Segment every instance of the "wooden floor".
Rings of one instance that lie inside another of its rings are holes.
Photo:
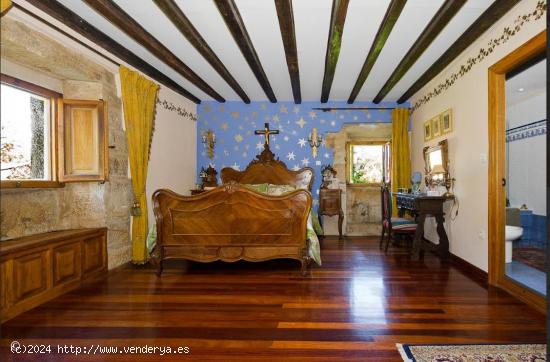
[[[324,239],[322,252],[323,267],[313,267],[310,276],[301,278],[298,262],[285,260],[260,263],[202,264],[180,262],[168,264],[162,277],[157,279],[153,269],[132,267],[112,273],[108,279],[53,300],[2,325],[1,360],[10,360],[14,356],[9,350],[10,341],[17,340],[23,344],[50,344],[56,348],[48,355],[18,355],[15,360],[76,360],[199,360],[314,361],[326,360],[339,361],[401,361],[395,343],[474,343],[529,342],[546,343],[545,316],[496,288],[488,288],[455,267],[441,263],[435,256],[427,255],[425,261],[410,261],[403,249],[392,247],[387,255],[379,251],[377,239],[349,238],[342,242],[335,239]],[[81,355],[57,354],[57,344],[93,348],[97,346],[189,346],[190,354],[150,355],[141,354]]]

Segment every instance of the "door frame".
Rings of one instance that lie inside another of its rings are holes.
[[[506,197],[505,185],[506,177],[506,155],[505,134],[506,130],[505,113],[506,108],[505,89],[505,77],[507,73],[546,51],[546,29],[488,68],[488,122],[489,140],[488,211],[489,283],[501,288],[546,314],[546,298],[523,286],[505,275],[505,244],[504,240]]]

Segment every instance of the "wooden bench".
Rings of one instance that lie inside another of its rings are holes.
[[[3,322],[58,296],[78,287],[85,281],[105,276],[107,272],[107,250],[106,246],[107,234],[107,228],[94,228],[57,231],[33,235],[0,242],[0,322]]]

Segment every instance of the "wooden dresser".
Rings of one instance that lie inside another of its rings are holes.
[[[107,228],[96,228],[94,229],[84,229],[57,231],[18,238],[0,242],[0,323],[10,319],[21,313],[80,286],[82,282],[106,275],[107,271]]]
[[[342,226],[344,215],[341,204],[341,189],[331,189],[321,188],[319,196],[319,205],[318,214],[321,224],[322,222],[322,215],[331,216],[338,215],[338,229],[340,238],[342,238]]]

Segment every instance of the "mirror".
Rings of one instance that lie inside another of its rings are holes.
[[[433,146],[424,148],[425,174],[425,182],[426,186],[443,186],[447,187],[449,175],[448,145],[447,140],[443,140]]]

